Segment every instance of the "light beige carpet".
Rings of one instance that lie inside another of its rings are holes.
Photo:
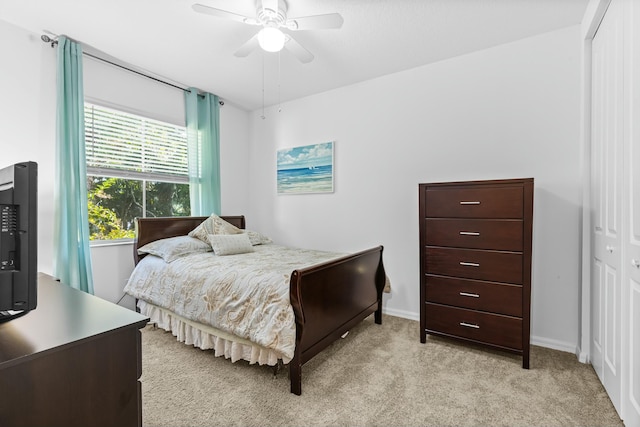
[[[179,343],[170,333],[147,326],[142,333],[143,372],[142,383],[144,426],[396,426],[623,426],[617,414],[591,366],[579,363],[574,354],[533,346],[530,370],[521,369],[521,357],[429,336],[426,344],[419,343],[419,322],[383,315],[383,325],[376,325],[370,317],[337,342],[303,366],[302,397],[289,393],[288,368],[274,378],[272,368],[213,357],[212,351],[204,351]]]

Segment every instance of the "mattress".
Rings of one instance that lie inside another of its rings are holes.
[[[338,258],[344,254],[295,248],[272,244],[254,246],[254,252],[234,255],[220,256],[211,252],[191,254],[166,263],[161,257],[150,255],[143,258],[135,268],[125,288],[125,292],[141,301],[141,309],[144,314],[161,321],[163,328],[170,330],[182,341],[203,348],[218,348],[216,353],[232,359],[241,358],[256,363],[274,365],[279,358],[286,364],[293,358],[296,334],[294,314],[290,303],[289,284],[292,271]],[[234,351],[233,343],[240,345]]]

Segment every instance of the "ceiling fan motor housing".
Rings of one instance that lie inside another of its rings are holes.
[[[256,4],[257,6],[257,17],[259,21],[265,26],[279,27],[284,26],[287,19],[286,13],[287,11],[287,3],[283,0],[277,0],[277,10],[271,9],[273,8],[265,7],[262,0],[257,0]],[[270,2],[275,4],[275,2]]]

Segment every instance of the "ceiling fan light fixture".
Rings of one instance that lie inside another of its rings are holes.
[[[264,50],[268,52],[276,52],[280,51],[284,47],[285,41],[285,35],[282,31],[277,28],[273,27],[264,27],[258,34],[258,40],[260,47]]]

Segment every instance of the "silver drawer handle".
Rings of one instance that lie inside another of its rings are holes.
[[[460,235],[473,236],[478,236],[481,234],[478,232],[460,231],[459,233]]]
[[[469,297],[479,298],[480,297],[479,294],[463,292],[459,292],[459,295]]]
[[[465,262],[459,262],[460,265],[465,266],[479,267],[480,265],[479,263]]]
[[[460,201],[460,205],[478,205],[482,202],[478,201]]]
[[[459,322],[460,326],[462,326],[472,328],[479,329],[480,327],[479,325],[467,323],[465,322]]]

